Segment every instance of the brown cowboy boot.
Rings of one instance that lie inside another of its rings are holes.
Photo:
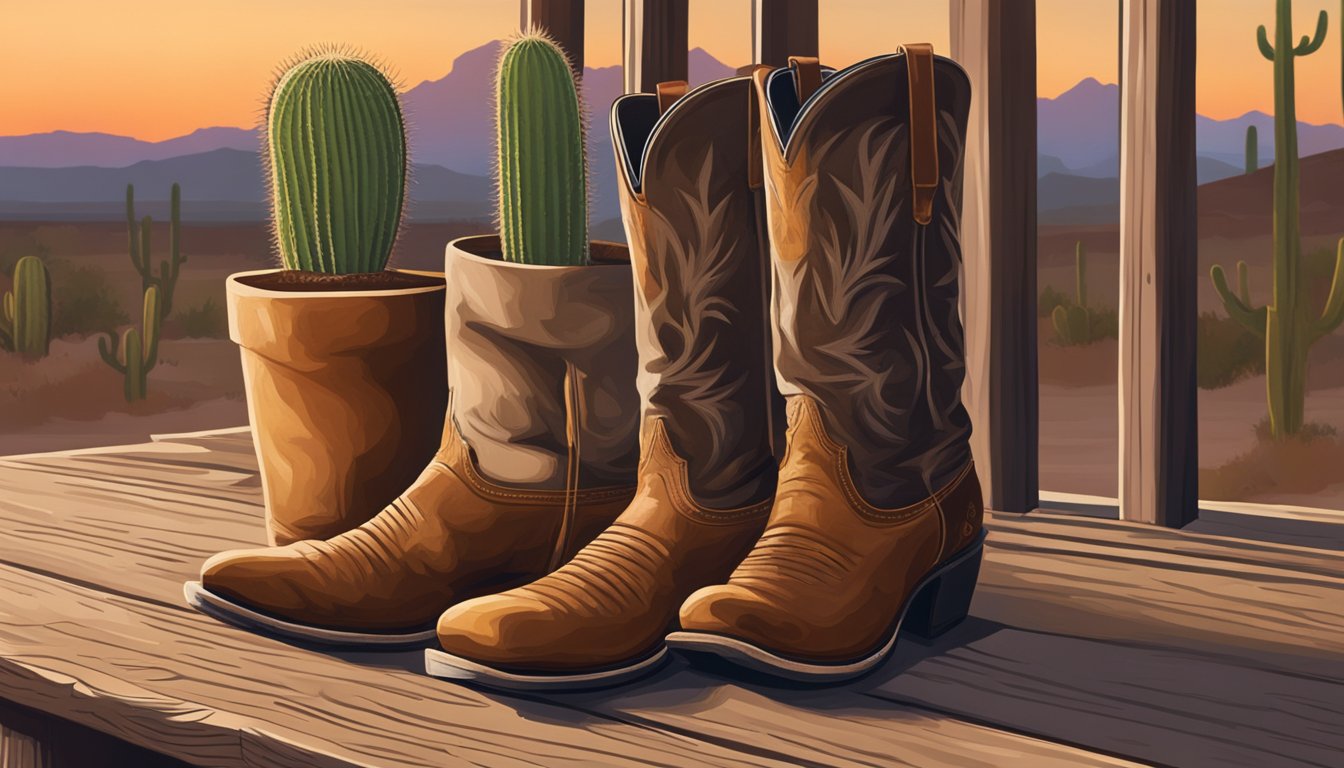
[[[428,673],[497,688],[574,688],[610,685],[647,673],[665,658],[664,640],[684,599],[697,588],[724,579],[764,529],[778,470],[772,450],[774,386],[770,375],[765,286],[768,263],[759,229],[758,191],[747,184],[751,80],[737,77],[704,86],[668,105],[685,90],[685,83],[661,85],[659,95],[626,95],[613,104],[612,127],[618,166],[623,169],[622,208],[636,268],[636,316],[643,411],[641,464],[636,498],[614,524],[563,567],[531,585],[456,605],[441,617],[437,630],[444,651],[427,650]]]
[[[680,651],[726,659],[759,672],[805,681],[839,680],[868,671],[886,657],[902,627],[927,636],[939,634],[966,616],[978,572],[982,546],[982,501],[968,443],[971,425],[960,396],[964,373],[963,335],[958,312],[959,233],[962,153],[970,94],[968,79],[956,63],[933,56],[930,46],[909,46],[898,54],[868,60],[825,78],[814,59],[796,60],[792,68],[754,76],[763,111],[771,116],[763,140],[773,253],[778,376],[789,403],[788,449],[768,528],[725,585],[706,587],[690,597],[679,613],[683,630],[668,637],[668,645]]]
[[[591,266],[557,267],[513,264],[499,258],[497,237],[459,239],[448,246],[446,274],[450,404],[440,450],[411,487],[368,523],[335,538],[217,555],[204,564],[201,581],[186,585],[188,602],[230,623],[304,641],[358,647],[383,647],[423,643],[434,638],[434,621],[454,602],[531,582],[559,566],[612,522],[632,499],[636,465],[636,366],[628,253],[623,246],[593,243]]]

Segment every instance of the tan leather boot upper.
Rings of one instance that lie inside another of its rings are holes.
[[[639,485],[634,499],[617,520],[560,569],[527,586],[458,604],[444,613],[438,624],[439,641],[448,653],[508,670],[554,672],[601,669],[643,658],[660,648],[683,600],[698,586],[725,578],[763,528],[770,505],[769,499],[738,509],[715,510],[695,503],[688,487],[686,461],[674,454],[661,418],[647,423]]]
[[[623,510],[634,492],[628,487],[584,490],[571,500],[565,490],[523,490],[499,485],[482,476],[473,464],[467,447],[448,421],[445,444],[417,481],[382,513],[356,529],[328,540],[305,541],[281,547],[221,553],[207,561],[202,570],[202,585],[214,593],[287,620],[325,628],[358,631],[394,631],[430,628],[444,607],[461,600],[526,583],[543,574],[601,531]],[[563,532],[567,505],[572,505],[572,525]]]

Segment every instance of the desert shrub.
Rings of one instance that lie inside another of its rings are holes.
[[[1234,320],[1211,312],[1201,313],[1197,323],[1197,382],[1199,387],[1205,389],[1215,389],[1228,386],[1244,378],[1264,373],[1265,368],[1265,350],[1263,341]]]
[[[85,335],[112,330],[129,322],[129,317],[114,294],[103,270],[92,266],[71,267],[68,262],[59,259],[47,261],[52,273],[53,303],[52,336]]]
[[[228,334],[227,317],[223,306],[215,303],[212,298],[207,298],[203,304],[185,309],[176,313],[173,324],[174,329],[180,336],[194,338],[226,338]]]
[[[1309,422],[1303,424],[1301,429],[1293,438],[1303,442],[1311,442],[1319,440],[1332,440],[1338,437],[1338,431],[1333,425]],[[1254,429],[1257,439],[1263,444],[1274,440],[1269,418],[1265,417],[1255,425]]]
[[[1060,306],[1069,307],[1072,303],[1072,299],[1066,294],[1047,284],[1041,291],[1038,298],[1038,318],[1049,318],[1052,314],[1055,307]]]

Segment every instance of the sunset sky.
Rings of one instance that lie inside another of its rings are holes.
[[[0,136],[56,130],[101,131],[160,141],[207,125],[253,126],[274,65],[307,44],[347,41],[390,62],[406,86],[443,76],[459,53],[507,34],[518,23],[518,4],[504,0],[140,0],[132,6],[98,0],[12,0],[4,10],[6,33],[0,58]],[[1258,23],[1273,25],[1273,0],[1200,0],[1198,110],[1215,118],[1233,117],[1253,109],[1272,111],[1271,65],[1257,52],[1253,34]],[[1038,0],[1039,93],[1053,97],[1088,75],[1110,83],[1116,81],[1118,12],[1116,0]],[[821,0],[821,54],[826,63],[839,66],[890,49],[898,42],[927,40],[946,52],[948,40],[947,0]],[[1331,11],[1331,28],[1323,50],[1299,62],[1298,118],[1316,123],[1341,121],[1339,5],[1335,0],[1296,0],[1296,34],[1309,34],[1320,9]],[[691,0],[691,47],[700,46],[730,65],[744,64],[749,55],[749,0]],[[622,0],[588,0],[588,64],[600,66],[619,63]]]

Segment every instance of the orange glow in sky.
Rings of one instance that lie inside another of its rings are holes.
[[[253,126],[275,65],[310,43],[347,42],[361,47],[389,62],[406,87],[445,75],[457,54],[509,33],[519,22],[518,4],[509,0],[226,0],[140,0],[129,13],[124,5],[100,0],[14,0],[5,6],[6,40],[0,52],[0,135],[56,130],[99,131],[159,140],[214,125]],[[1200,0],[1198,106],[1200,113],[1226,119],[1253,109],[1273,112],[1272,66],[1259,55],[1253,34],[1259,23],[1273,24],[1273,0]],[[1117,70],[1117,0],[1037,0],[1039,92],[1053,97],[1087,76],[1114,83]],[[821,0],[821,54],[828,63],[839,66],[890,49],[900,42],[927,40],[944,52],[948,44],[948,0]],[[1310,34],[1317,13],[1324,8],[1332,14],[1326,43],[1318,53],[1298,62],[1298,118],[1316,122],[1341,122],[1341,26],[1334,0],[1295,0],[1296,34]],[[700,46],[734,67],[749,57],[749,0],[691,0],[691,47]],[[620,59],[621,0],[588,0],[587,55],[589,65],[616,65]]]

